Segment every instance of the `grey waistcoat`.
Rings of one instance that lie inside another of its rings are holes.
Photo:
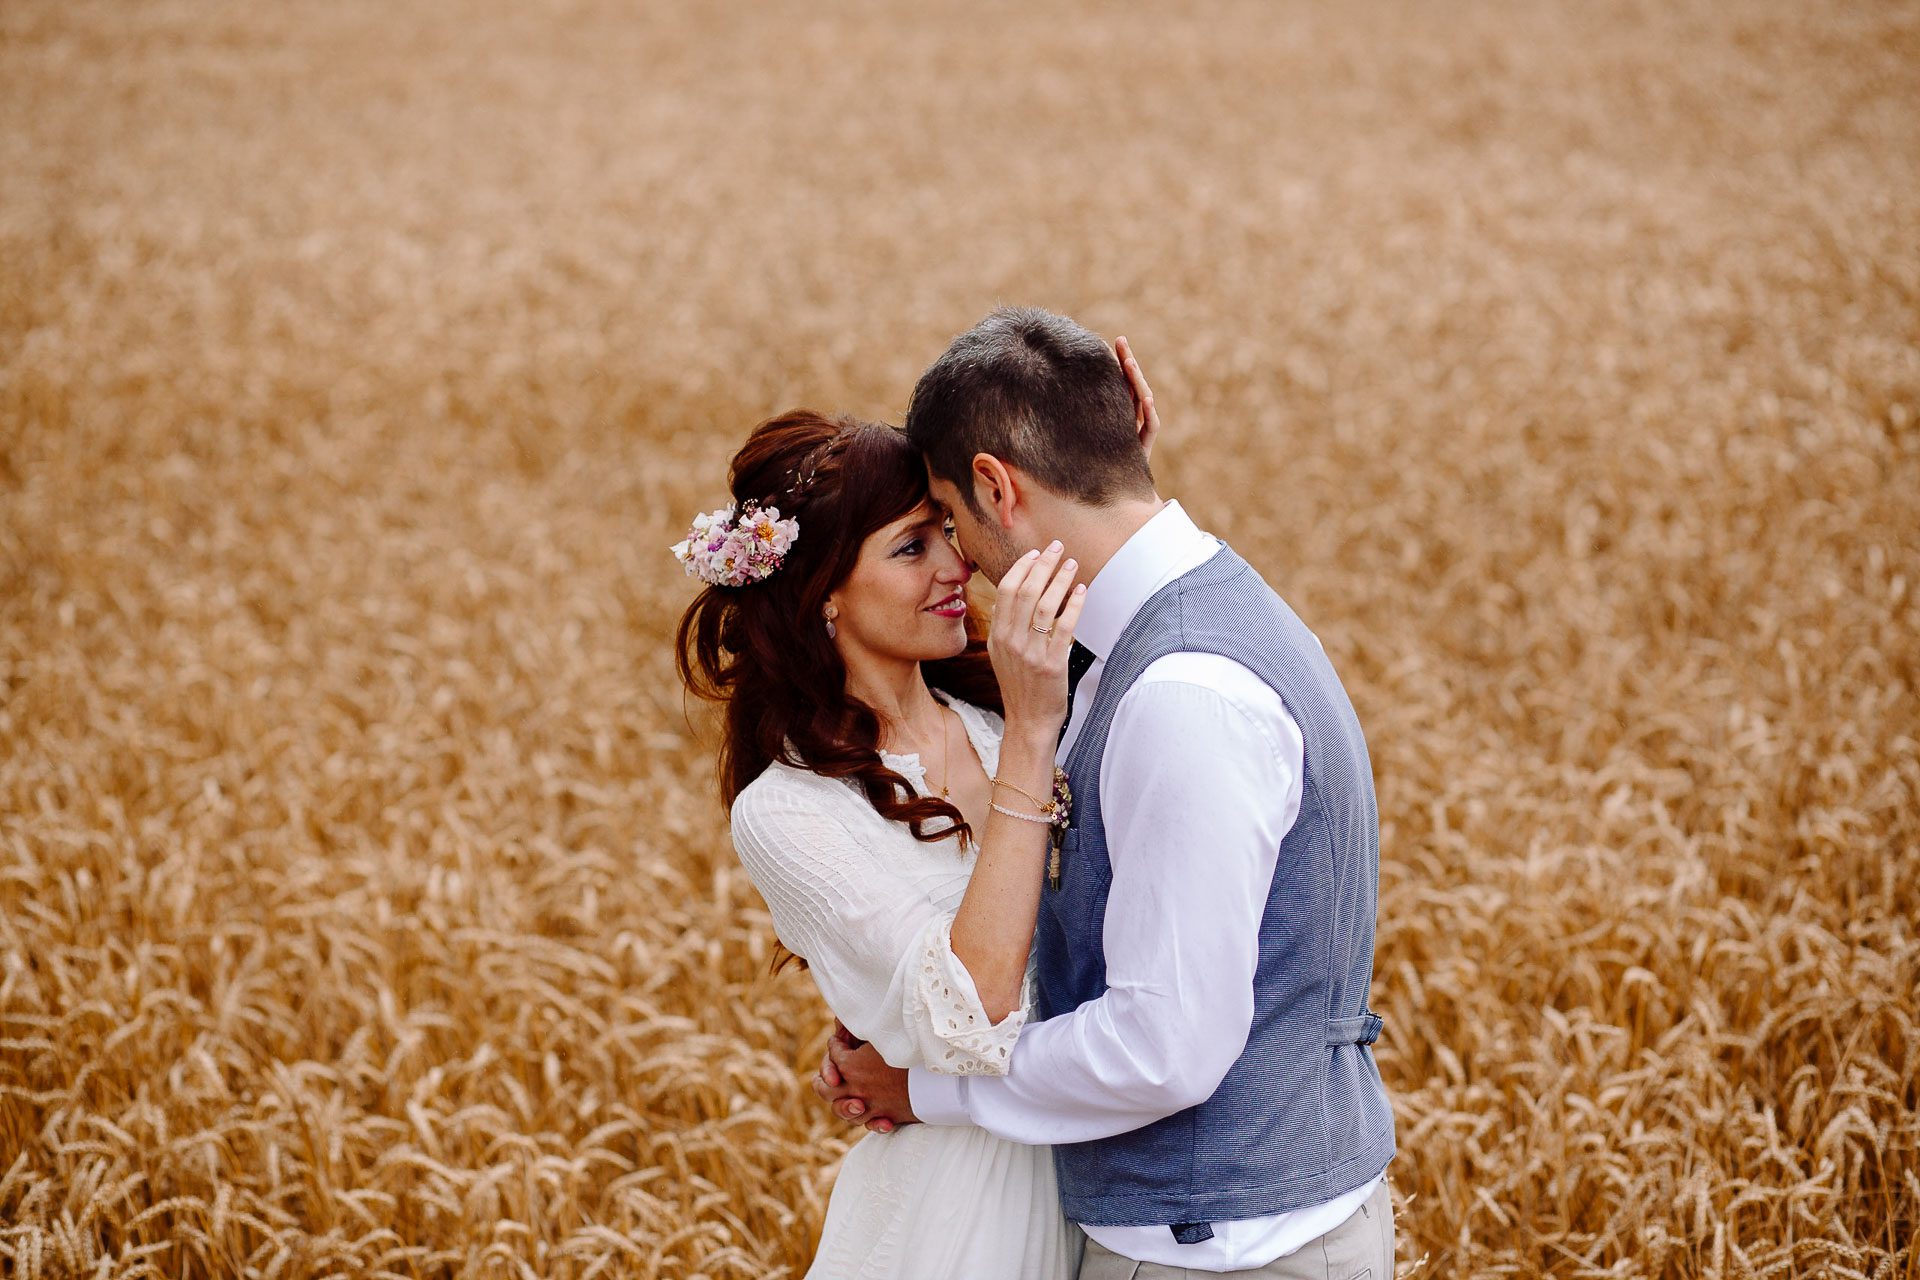
[[[1153,660],[1181,650],[1222,654],[1246,666],[1279,694],[1304,736],[1303,798],[1297,819],[1283,840],[1260,931],[1253,1020],[1246,1048],[1209,1100],[1124,1135],[1054,1148],[1064,1209],[1072,1220],[1095,1225],[1176,1225],[1261,1217],[1322,1202],[1356,1188],[1380,1173],[1395,1153],[1393,1116],[1370,1047],[1382,1024],[1367,1008],[1373,957],[1378,873],[1378,817],[1368,753],[1354,710],[1327,656],[1299,618],[1244,560],[1224,545],[1210,560],[1162,588],[1144,604],[1114,644],[1066,767],[1073,792],[1072,824],[1062,847],[1062,887],[1045,892],[1034,946],[1041,1018],[1065,1014],[1106,991],[1102,922],[1112,878],[1101,817],[1099,774],[1110,727],[1121,697]],[[1209,849],[1171,847],[1156,854],[1182,860],[1182,874],[1207,875]]]

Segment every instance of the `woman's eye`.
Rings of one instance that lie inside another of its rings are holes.
[[[902,546],[897,554],[917,554],[922,548],[922,544],[919,539],[915,539]]]

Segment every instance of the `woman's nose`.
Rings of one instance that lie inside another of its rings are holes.
[[[974,565],[956,550],[949,546],[946,561],[941,567],[938,576],[942,582],[951,581],[962,586],[970,579],[974,571]]]

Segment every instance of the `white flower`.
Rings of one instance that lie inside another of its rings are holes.
[[[738,587],[762,580],[778,569],[798,535],[798,521],[791,517],[782,519],[777,508],[759,508],[751,501],[738,510],[732,505],[693,518],[688,538],[670,548],[673,554],[685,567],[687,573],[714,585]]]

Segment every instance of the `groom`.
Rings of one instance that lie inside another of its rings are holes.
[[[1253,568],[1156,492],[1147,457],[1157,423],[1137,364],[1073,321],[1035,309],[1000,309],[956,339],[914,387],[906,425],[969,558],[996,581],[1024,551],[1059,538],[1090,581],[1070,667],[1070,711],[1058,755],[1074,797],[1056,885],[1045,890],[1034,947],[1039,1020],[1023,1029],[1004,1077],[897,1072],[870,1050],[836,1041],[816,1086],[842,1116],[884,1130],[903,1123],[975,1124],[1012,1141],[1053,1145],[1063,1208],[1089,1235],[1082,1280],[1170,1277],[1195,1272],[1327,1280],[1392,1280],[1394,1229],[1384,1170],[1395,1152],[1393,1115],[1370,1049],[1382,1022],[1367,1009],[1376,916],[1378,820],[1367,749],[1351,703],[1317,639]]]

